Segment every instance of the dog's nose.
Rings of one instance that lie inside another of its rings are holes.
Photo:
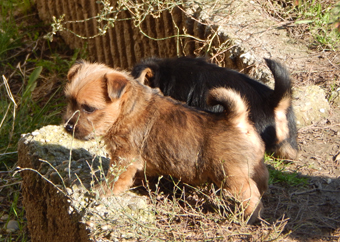
[[[68,122],[65,126],[65,130],[70,133],[71,132],[73,131],[74,127],[74,125],[70,122]]]

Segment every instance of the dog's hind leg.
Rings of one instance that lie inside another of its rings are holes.
[[[210,178],[215,184],[223,189],[227,196],[231,196],[241,203],[240,212],[243,212],[244,216],[248,221],[249,224],[253,223],[261,214],[263,207],[261,200],[262,193],[266,191],[260,191],[258,187],[259,180],[264,182],[268,179],[265,173],[263,178],[260,177],[258,181],[256,181],[249,176],[252,171],[245,165],[244,167],[240,166],[233,166],[229,165],[222,165],[222,167],[215,167],[213,172],[210,176]],[[260,190],[265,190],[267,185],[263,185],[265,186]]]
[[[227,184],[225,187],[235,198],[241,202],[242,207],[241,207],[244,212],[245,218],[249,218],[248,223],[251,224],[255,222],[257,218],[259,218],[263,209],[263,206],[261,200],[261,195],[256,183],[254,180],[248,177],[239,177],[239,175],[230,175],[227,179]]]

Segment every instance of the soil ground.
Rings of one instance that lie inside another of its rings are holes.
[[[265,213],[263,217],[268,221],[275,221],[280,218],[289,218],[284,232],[289,234],[284,241],[340,241],[340,109],[339,104],[332,106],[328,117],[320,122],[298,129],[298,142],[300,151],[299,158],[285,167],[285,171],[292,172],[298,172],[300,176],[308,179],[308,183],[305,187],[297,186],[288,186],[280,183],[271,185],[269,191],[264,197]],[[331,92],[340,87],[340,51],[330,51],[320,48],[311,48],[312,37],[310,32],[306,31],[306,26],[293,25],[289,19],[285,22],[273,7],[265,8],[266,1],[257,1],[260,7],[250,2],[242,1],[235,6],[234,16],[223,13],[219,14],[221,8],[217,8],[216,16],[223,17],[224,31],[240,41],[255,57],[260,59],[264,57],[277,59],[286,64],[292,76],[293,86],[318,85],[326,92],[326,99],[330,97]]]
[[[266,209],[265,217],[276,219],[284,214],[289,220],[285,229],[288,231],[291,230],[291,234],[287,237],[287,241],[339,241],[340,237],[340,108],[333,106],[328,118],[312,125],[298,129],[298,140],[300,152],[298,159],[286,167],[286,171],[297,172],[302,176],[308,178],[308,185],[304,187],[299,187],[275,185],[271,185],[269,193],[264,198],[264,202]],[[332,74],[339,76],[339,68],[331,68],[329,63],[325,58],[325,62],[319,62],[314,68],[325,70],[319,72],[313,77],[306,77],[306,73],[302,75],[296,75],[295,79],[301,81],[301,84],[309,84],[309,82],[319,85],[325,88],[329,92],[330,70],[334,69]]]
[[[293,172],[297,171],[302,176],[308,178],[308,185],[304,187],[284,186],[278,184],[270,186],[269,192],[264,198],[264,205],[266,208],[264,218],[271,218],[274,220],[283,216],[289,220],[285,228],[286,232],[291,231],[291,233],[286,239],[286,241],[339,241],[340,237],[340,169],[339,161],[340,145],[340,108],[332,109],[332,113],[329,118],[311,126],[300,128],[298,135],[300,154],[298,160],[291,163],[286,170]]]

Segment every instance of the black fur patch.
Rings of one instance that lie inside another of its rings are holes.
[[[148,77],[147,84],[152,87],[158,87],[163,92],[165,96],[170,96],[178,100],[186,102],[188,105],[215,112],[219,112],[223,111],[222,105],[209,106],[206,101],[207,92],[212,88],[221,87],[231,88],[240,93],[243,98],[247,101],[250,107],[249,114],[252,121],[265,143],[267,152],[274,152],[281,146],[277,141],[274,114],[274,109],[284,97],[291,97],[291,81],[288,73],[285,68],[275,61],[266,59],[266,62],[273,74],[275,79],[275,89],[273,90],[267,86],[241,73],[209,63],[204,58],[196,58],[180,57],[182,58],[165,59],[149,58],[138,64],[133,68],[132,72],[133,78],[138,78],[144,69],[148,68],[152,70],[152,76]],[[284,141],[289,143],[293,149],[298,150],[297,141],[297,131],[295,121],[295,116],[292,107],[289,107],[286,116],[288,121],[289,137]]]

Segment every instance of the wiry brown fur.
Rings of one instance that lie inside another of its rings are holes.
[[[211,91],[207,98],[210,103],[218,103],[225,106],[227,112],[217,114],[196,110],[170,98],[160,95],[157,90],[143,85],[126,74],[109,68],[104,65],[81,62],[71,68],[68,75],[70,82],[66,85],[65,93],[69,103],[65,119],[65,129],[80,139],[88,139],[96,136],[102,136],[110,153],[112,166],[126,169],[119,175],[118,179],[111,188],[113,194],[118,194],[128,189],[133,183],[136,173],[145,171],[147,176],[164,175],[170,175],[193,185],[210,181],[221,187],[241,201],[244,207],[246,216],[251,216],[250,222],[254,221],[259,215],[262,208],[261,196],[267,190],[268,172],[263,162],[264,144],[248,119],[247,106],[241,97],[234,91],[223,88],[218,88]],[[114,180],[114,174],[108,174],[110,181]],[[78,109],[78,113],[73,115]]]
[[[284,66],[276,61],[268,59],[265,59],[267,65],[273,74],[276,86],[272,89],[262,83],[243,74],[227,68],[223,68],[208,62],[203,58],[178,57],[180,58],[148,58],[135,65],[130,74],[143,84],[147,85],[154,88],[158,87],[164,94],[177,100],[185,102],[190,106],[214,112],[221,112],[225,109],[220,105],[211,106],[207,104],[205,97],[210,90],[219,87],[229,88],[238,92],[247,102],[249,109],[249,118],[254,123],[255,127],[265,143],[266,151],[271,154],[279,158],[295,160],[298,154],[297,133],[294,111],[291,104],[292,98],[292,83],[288,72]]]

